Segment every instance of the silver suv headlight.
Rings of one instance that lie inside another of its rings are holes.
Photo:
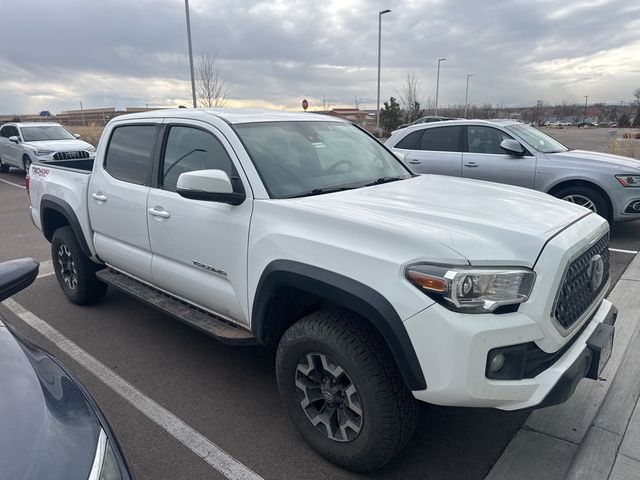
[[[101,430],[91,471],[88,480],[122,480],[119,467],[111,445],[104,431]]]
[[[535,274],[532,270],[524,268],[475,268],[469,267],[417,264],[406,268],[405,275],[408,280],[430,297],[451,310],[466,313],[485,313],[492,312],[499,307],[507,305],[516,305],[527,300],[532,290],[535,280]]]
[[[85,149],[85,151],[86,151],[90,153],[94,153],[96,150],[96,148],[92,146],[90,146]]]
[[[36,156],[46,156],[55,153],[54,151],[50,150],[45,150],[36,149],[35,148],[34,153]]]
[[[620,184],[624,187],[640,187],[640,175],[616,175],[616,178]]]

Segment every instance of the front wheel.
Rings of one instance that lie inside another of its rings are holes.
[[[57,229],[54,233],[51,244],[52,259],[55,273],[59,284],[63,292],[71,302],[80,305],[95,303],[106,294],[108,285],[98,280],[95,274],[100,267],[89,259],[83,252],[70,225]]]
[[[32,163],[32,161],[28,155],[24,155],[23,160],[23,166],[25,171],[25,175],[29,173],[29,169]]]
[[[599,192],[593,188],[586,186],[576,185],[563,188],[555,192],[554,196],[564,200],[587,208],[611,222],[611,212],[606,198]]]
[[[2,162],[1,158],[0,160],[0,173],[6,173],[9,171],[10,167],[10,166]]]
[[[363,472],[376,470],[384,465],[406,446],[416,428],[418,412],[417,402],[407,388],[386,344],[379,334],[367,321],[348,311],[342,310],[322,310],[308,315],[289,328],[282,337],[277,350],[276,371],[280,394],[290,416],[301,435],[320,455],[339,465],[352,470]]]

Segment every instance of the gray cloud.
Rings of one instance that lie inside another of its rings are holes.
[[[473,73],[469,100],[477,103],[532,104],[538,97],[552,103],[564,98],[579,100],[585,94],[595,101],[618,101],[639,87],[637,53],[640,43],[640,5],[624,0],[598,0],[565,2],[521,0],[481,2],[474,0],[447,1],[429,0],[337,0],[322,2],[297,0],[239,1],[191,0],[194,51],[214,53],[237,105],[268,104],[278,108],[297,108],[302,98],[309,98],[313,108],[325,97],[332,105],[353,104],[354,97],[363,98],[368,108],[374,107],[376,84],[377,38],[377,10],[390,7],[393,12],[383,17],[383,68],[382,97],[395,96],[409,70],[419,79],[425,100],[435,93],[436,58],[446,57],[441,70],[440,105],[464,102],[464,85],[467,73]],[[177,103],[188,97],[189,80],[183,0],[56,0],[1,0],[4,45],[0,51],[0,113],[75,108],[80,100],[88,107]]]

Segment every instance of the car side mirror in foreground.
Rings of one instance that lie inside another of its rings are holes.
[[[7,139],[11,142],[18,144],[20,141],[18,136],[11,136]]]
[[[0,263],[0,302],[8,298],[22,290],[31,284],[37,277],[39,269],[39,263],[29,257],[23,259],[7,261]]]
[[[524,154],[524,147],[517,141],[513,139],[504,139],[499,146],[509,154],[517,156],[520,156]]]
[[[240,205],[246,198],[246,194],[242,193],[234,192],[230,179],[226,172],[220,170],[212,169],[210,170],[200,170],[182,173],[178,178],[176,190],[178,194],[186,198],[197,200],[201,200],[225,203],[232,205]]]

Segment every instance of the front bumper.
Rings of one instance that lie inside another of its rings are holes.
[[[540,341],[545,338],[545,333],[535,321],[521,312],[501,314],[471,315],[452,312],[436,304],[406,320],[405,324],[413,343],[427,382],[427,389],[412,392],[418,400],[440,405],[474,407],[492,407],[504,410],[513,410],[550,405],[564,401],[572,394],[580,380],[585,377],[591,365],[593,355],[586,343],[600,323],[611,323],[617,312],[614,306],[607,300],[603,300],[574,338],[570,338],[571,346],[554,363],[535,377],[518,380],[491,380],[486,378],[485,371],[488,352],[496,347]],[[439,338],[434,338],[433,332],[440,332]]]

